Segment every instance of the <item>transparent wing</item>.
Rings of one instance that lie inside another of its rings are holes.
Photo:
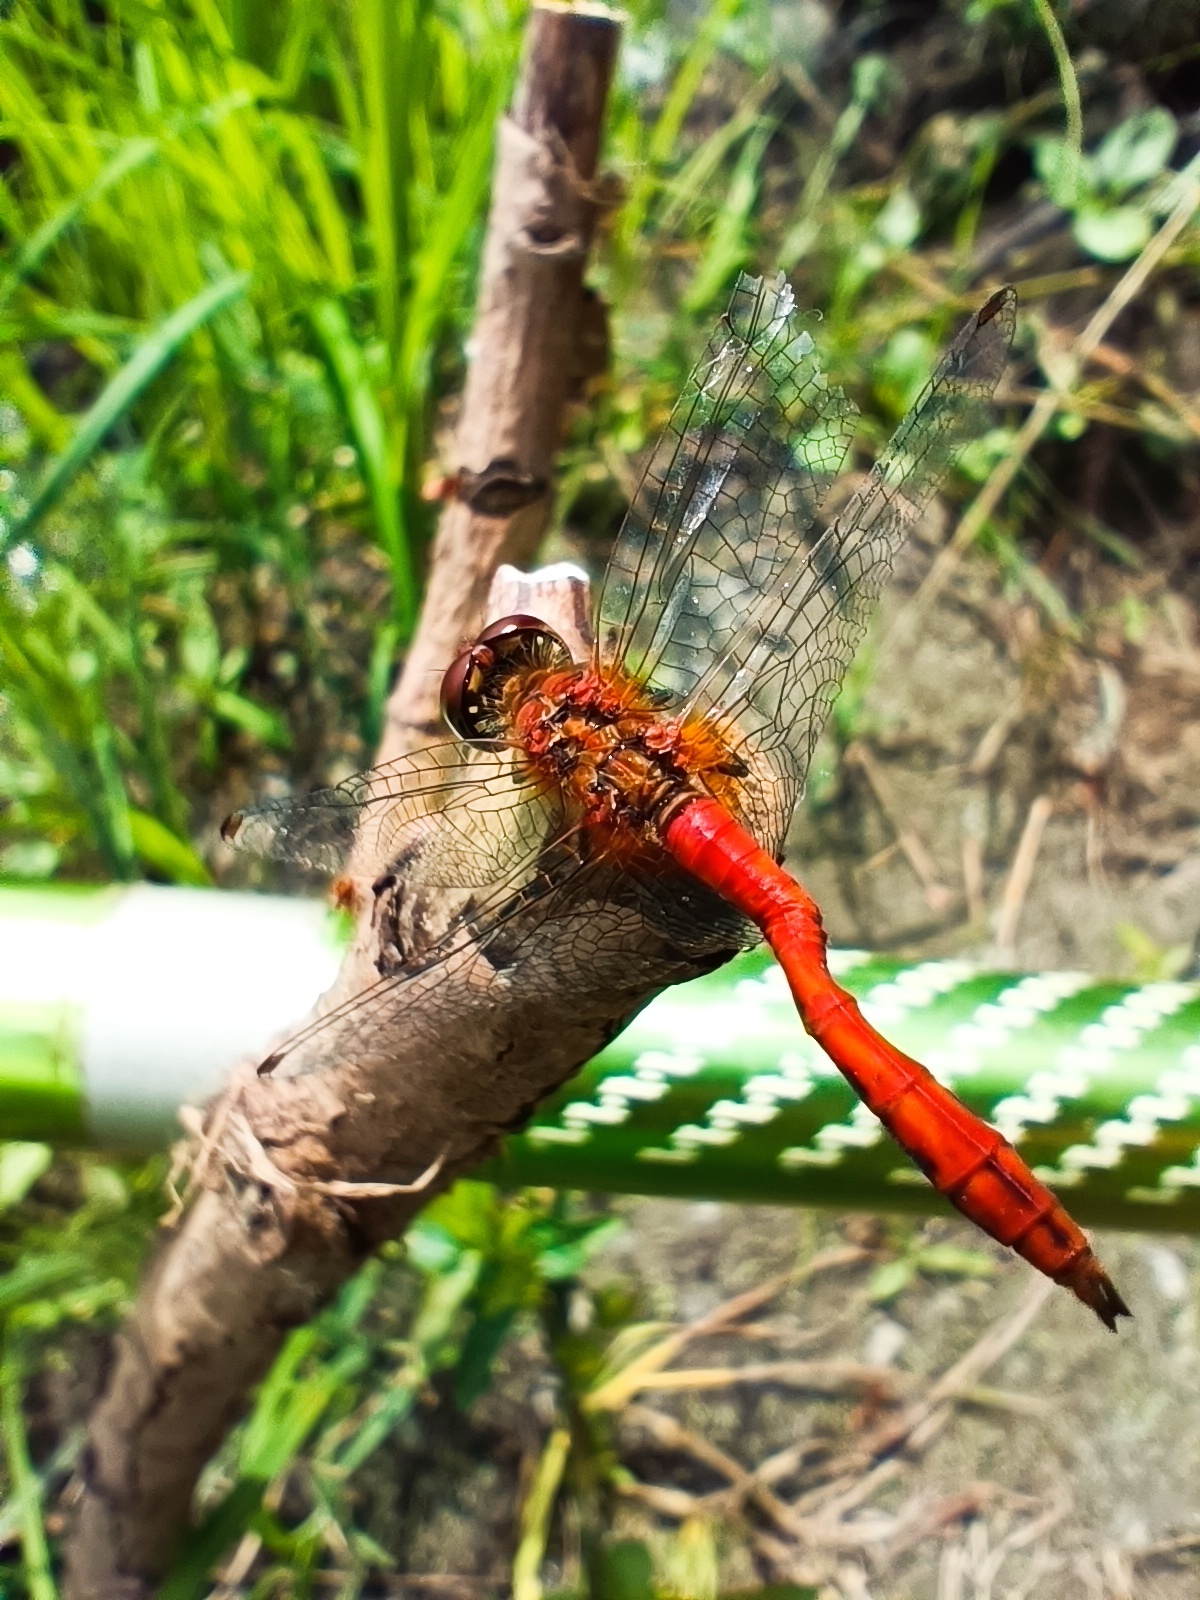
[[[780,275],[771,285],[743,275],[702,360],[694,370],[647,467],[614,549],[597,607],[596,654],[601,667],[621,668],[681,704],[732,647],[757,596],[775,589],[800,535],[807,529],[840,467],[854,431],[855,410],[840,390],[828,386],[817,363],[813,339],[793,315],[793,296]]]
[[[443,1018],[459,1016],[465,1003],[464,984],[477,991],[513,966],[520,950],[538,942],[555,902],[576,894],[590,867],[561,837],[513,862],[506,876],[482,891],[448,898],[441,891],[430,898],[420,852],[402,862],[403,872],[377,881],[374,911],[378,980],[342,997],[335,983],[314,1020],[292,1036],[260,1065],[259,1072],[271,1070],[290,1057],[302,1072],[310,1063],[319,1067],[333,1050],[345,1055],[347,1048],[365,1053],[385,1046],[401,1022],[409,1033],[419,1025],[435,1043]],[[406,1009],[404,990],[408,984],[423,978],[423,1004],[417,1013]],[[318,1054],[314,1061],[308,1050],[318,1040]],[[532,988],[522,973],[522,991]],[[560,970],[560,982],[570,975]]]
[[[688,710],[712,717],[731,731],[731,742],[751,767],[744,798],[745,816],[766,848],[778,849],[807,772],[812,750],[900,546],[942,480],[961,446],[987,426],[987,405],[1006,364],[1015,324],[1015,293],[1004,288],[963,327],[866,480],[833,523],[814,542],[800,529],[774,582],[745,607],[737,635],[719,659],[710,661],[688,699]]]
[[[237,848],[272,859],[291,861],[319,872],[339,872],[353,848],[363,874],[381,875],[402,865],[410,878],[417,871],[426,887],[477,888],[508,880],[561,826],[561,804],[555,796],[535,784],[515,751],[476,750],[451,740],[350,777],[336,786],[297,797],[262,802],[230,818],[222,834]]]
[[[452,897],[426,892],[430,882],[420,848],[403,862],[403,870],[376,881],[373,954],[379,979],[342,996],[335,985],[318,1016],[262,1062],[259,1071],[273,1070],[286,1060],[294,1072],[321,1066],[334,1054],[384,1052],[398,1037],[419,1035],[435,1046],[447,1021],[459,1025],[466,1006],[482,1005],[486,1016],[505,995],[507,1003],[527,1004],[566,994],[627,996],[633,1006],[655,988],[683,978],[757,938],[757,933],[722,901],[665,862],[662,880],[643,880],[591,850],[594,836],[568,828],[513,861],[506,877],[483,890]],[[420,979],[421,1005],[411,1008],[405,988]],[[437,851],[435,835],[424,846]]]
[[[320,1063],[331,1050],[383,1048],[406,1008],[403,990],[414,978],[424,978],[428,996],[419,1014],[433,1035],[444,1010],[455,1012],[463,1000],[455,981],[487,982],[496,973],[489,952],[503,953],[505,933],[523,927],[528,937],[546,918],[537,907],[565,894],[587,866],[580,852],[581,839],[565,825],[560,797],[533,783],[515,750],[478,750],[452,740],[353,776],[336,786],[293,799],[266,801],[231,818],[222,832],[239,849],[325,871],[338,872],[349,858],[356,875],[374,879],[369,949],[379,979],[344,996],[335,985],[315,1020],[285,1042],[259,1070],[273,1068],[287,1058],[298,1071]],[[563,978],[569,977],[570,964],[559,951]]]
[[[330,1051],[386,1049],[398,1026],[426,1028],[432,1044],[443,1018],[461,1012],[465,984],[476,996],[506,984],[528,1000],[578,987],[581,993],[643,991],[694,970],[694,961],[747,942],[747,927],[720,901],[664,863],[662,874],[645,883],[597,854],[596,839],[565,821],[560,799],[529,781],[515,752],[478,750],[453,742],[415,753],[306,796],[265,802],[231,818],[225,834],[239,849],[336,872],[352,852],[355,872],[374,878],[370,953],[379,978],[347,995],[332,990],[321,1013],[262,1064],[271,1070],[285,1060],[301,1072],[326,1060]],[[423,979],[420,1012],[410,1011],[404,989],[417,978]]]

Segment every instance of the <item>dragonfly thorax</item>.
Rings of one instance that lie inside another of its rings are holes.
[[[513,688],[512,738],[538,777],[560,790],[569,814],[582,824],[610,834],[614,842],[657,843],[661,827],[669,813],[688,796],[727,789],[731,778],[746,771],[704,724],[673,715],[651,702],[654,696],[636,682],[583,666],[566,670],[534,673]]]

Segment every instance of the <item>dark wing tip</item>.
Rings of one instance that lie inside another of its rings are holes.
[[[245,814],[239,811],[235,811],[225,818],[220,827],[220,836],[223,841],[230,844],[235,844],[245,820]]]
[[[978,312],[976,318],[976,324],[981,327],[989,323],[1005,312],[1015,312],[1017,297],[1015,289],[1010,285],[1005,285],[995,292]]]

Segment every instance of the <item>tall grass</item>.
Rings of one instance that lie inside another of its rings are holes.
[[[128,4],[95,15],[78,0],[19,5],[0,31],[0,539],[9,568],[0,587],[0,799],[0,871],[42,874],[53,866],[202,882],[184,790],[230,741],[282,749],[290,737],[277,679],[328,677],[325,642],[307,620],[333,530],[373,534],[385,556],[389,600],[369,625],[390,647],[403,642],[415,619],[428,519],[418,495],[437,363],[457,357],[491,160],[493,123],[510,87],[519,39],[519,8],[506,0],[465,0],[448,13],[415,0],[288,0],[276,7]],[[285,670],[266,670],[253,601],[230,598],[249,579],[279,613],[269,632]]]

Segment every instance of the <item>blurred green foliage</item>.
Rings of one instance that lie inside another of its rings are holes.
[[[52,1160],[48,1146],[14,1142],[0,1148],[0,1432],[5,1466],[4,1497],[0,1504],[0,1552],[20,1547],[19,1564],[0,1559],[0,1593],[50,1600],[57,1594],[44,1522],[46,1505],[61,1492],[82,1448],[82,1426],[59,1415],[74,1384],[96,1370],[97,1336],[111,1332],[129,1304],[146,1246],[161,1214],[164,1164],[159,1158],[138,1168],[123,1168],[92,1157]],[[37,1450],[31,1447],[30,1433],[40,1428]],[[50,1449],[42,1447],[47,1434],[54,1441]]]
[[[191,843],[190,791],[234,735],[248,751],[291,744],[277,682],[329,675],[329,640],[305,620],[329,550],[313,518],[377,538],[387,564],[374,625],[401,643],[413,624],[427,521],[418,494],[438,362],[457,368],[496,117],[511,83],[520,30],[517,6],[468,0],[446,12],[418,3],[304,1],[272,8],[137,4],[98,14],[70,0],[56,6],[20,5],[0,31],[0,237],[0,549],[9,563],[0,594],[0,686],[7,702],[0,740],[0,872],[88,871],[200,883],[208,874]],[[361,680],[345,696],[363,708]],[[265,600],[279,616],[264,628]]]
[[[1091,153],[1077,156],[1062,140],[1047,136],[1034,142],[1035,167],[1051,200],[1072,214],[1074,237],[1084,250],[1101,261],[1127,261],[1148,243],[1157,217],[1163,214],[1162,200],[1171,174],[1168,163],[1178,141],[1178,127],[1172,115],[1161,106],[1134,114],[1114,127]]]

